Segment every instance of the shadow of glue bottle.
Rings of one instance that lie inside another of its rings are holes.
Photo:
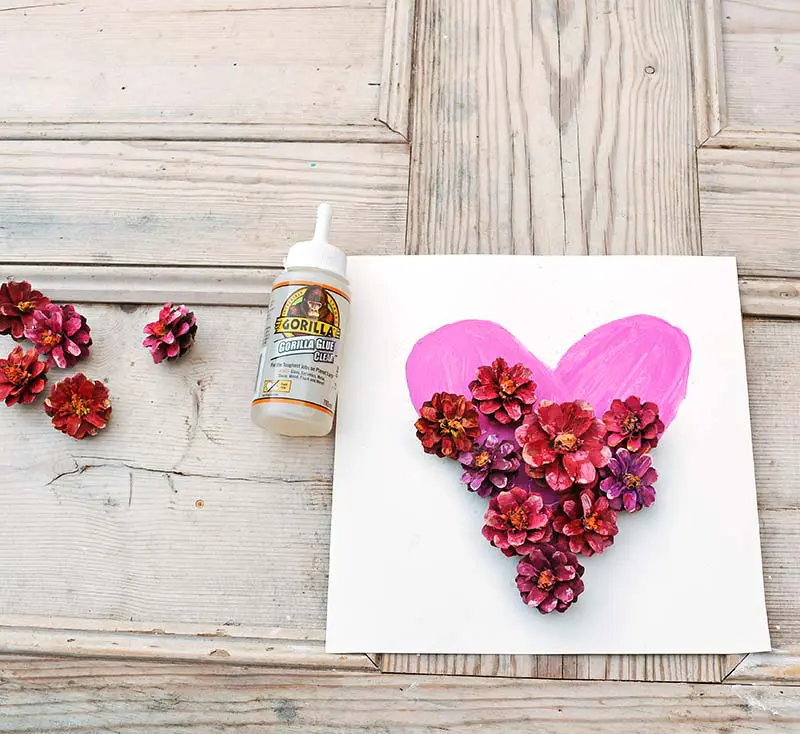
[[[251,411],[252,422],[270,431],[287,436],[323,436],[331,431],[335,411],[343,334],[346,328],[350,303],[349,281],[346,276],[346,254],[328,242],[332,211],[329,203],[319,205],[313,240],[293,244],[284,261],[284,269],[278,276],[272,288]]]

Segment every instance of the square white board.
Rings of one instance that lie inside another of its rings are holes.
[[[344,348],[337,423],[326,648],[331,652],[503,654],[738,653],[770,649],[764,597],[744,351],[736,267],[734,258],[433,256],[429,257],[353,257],[348,260],[353,302]],[[499,322],[552,368],[572,344],[603,323],[635,314],[649,314],[670,322],[690,338],[692,359],[686,398],[653,455],[659,474],[656,504],[635,515],[622,517],[616,543],[603,554],[584,559],[586,590],[566,613],[543,615],[523,605],[515,584],[516,562],[489,545],[481,534],[487,502],[460,485],[459,464],[424,454],[412,427],[417,417],[406,383],[405,362],[418,339],[446,324],[470,318]]]

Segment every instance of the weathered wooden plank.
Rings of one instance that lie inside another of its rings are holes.
[[[378,119],[391,129],[407,140],[410,139],[410,112],[415,18],[416,0],[387,0],[386,11],[386,22],[383,54],[383,68]]]
[[[0,140],[11,141],[129,141],[172,142],[178,141],[197,142],[217,142],[224,141],[247,142],[362,143],[402,143],[407,142],[401,134],[378,122],[370,124],[305,124],[301,122],[278,123],[170,122],[97,122],[87,121],[70,123],[32,122],[0,123]]]
[[[323,640],[272,636],[285,630],[263,630],[271,636],[243,637],[230,634],[231,625],[220,627],[210,633],[183,635],[167,633],[162,630],[140,633],[119,633],[106,629],[95,631],[67,629],[53,629],[41,626],[32,627],[8,626],[4,624],[0,627],[0,654],[31,655],[45,654],[81,658],[106,658],[149,661],[219,662],[228,665],[262,665],[272,667],[317,668],[374,672],[375,666],[366,655],[334,655],[325,653]]]
[[[705,147],[698,151],[701,214],[703,231],[703,250],[705,254],[737,255],[740,275],[799,276],[800,272],[800,248],[797,241],[800,228],[800,151],[786,151],[718,149]]]
[[[747,319],[744,326],[745,342],[748,360],[748,376],[760,523],[765,589],[772,644],[777,649],[792,649],[800,645],[800,572],[794,560],[797,556],[800,537],[800,471],[798,467],[800,434],[797,417],[800,412],[800,373],[797,369],[797,356],[800,352],[800,322]]]
[[[708,139],[703,143],[703,147],[708,148],[736,149],[751,150],[767,150],[771,151],[786,150],[800,151],[800,133],[790,132],[727,128],[723,130],[715,136]]]
[[[765,316],[795,318],[800,317],[800,280],[784,278],[755,278],[743,277],[738,280],[743,314],[758,316]]]
[[[62,302],[145,304],[161,304],[169,300],[193,305],[262,306],[267,305],[272,284],[281,268],[241,267],[236,268],[214,267],[175,267],[147,266],[43,265],[4,264],[0,261],[0,279],[25,280],[36,284],[36,288],[55,300]]]
[[[233,666],[169,664],[0,657],[2,706],[1,732],[44,731],[54,734],[82,731],[122,731],[144,734],[178,731],[297,732],[312,734],[365,731],[422,734],[441,730],[467,732],[547,731],[554,734],[597,731],[616,733],[639,731],[661,733],[711,731],[796,731],[800,722],[800,695],[795,687],[762,685],[621,684],[601,682],[562,682],[485,679],[250,668]]]
[[[220,305],[261,306],[267,303],[270,287],[279,268],[165,267],[70,265],[30,265],[18,264],[4,265],[0,262],[0,277],[34,282],[39,289],[62,301],[81,301],[89,303],[122,303],[159,304],[170,299],[195,305]],[[741,277],[739,281],[742,314],[779,317],[800,317],[800,279]]]
[[[330,499],[329,482],[308,480],[237,481],[211,476],[154,470],[120,461],[80,457],[74,470],[50,481],[34,468],[3,468],[4,485],[0,492],[5,520],[0,567],[4,582],[0,605],[0,625],[4,615],[37,615],[53,618],[52,627],[62,627],[57,618],[74,616],[109,620],[108,630],[126,620],[150,623],[156,628],[163,619],[223,627],[227,621],[259,628],[264,638],[271,626],[323,628],[327,581],[327,534]],[[0,648],[18,644],[7,640],[12,631],[0,628]],[[139,443],[160,440],[155,429]],[[41,431],[49,430],[42,412]],[[130,643],[146,649],[145,641]],[[158,415],[149,416],[157,425]]]
[[[800,132],[800,103],[797,99],[797,69],[800,64],[800,6],[793,0],[722,0],[722,19],[726,92],[730,125],[737,128]]]
[[[753,653],[747,656],[732,672],[725,681],[732,683],[762,683],[769,682],[787,684],[800,685],[800,650],[777,650],[767,653]]]
[[[564,220],[561,193],[560,143],[556,116],[558,93],[558,47],[555,2],[487,2],[483,0],[418,0],[414,87],[412,170],[410,184],[409,253],[539,253],[564,252]]]
[[[420,2],[415,90],[415,142],[412,158],[408,252],[484,252],[556,254],[619,253],[699,253],[688,13],[680,1],[636,3],[573,3],[495,4],[474,0],[456,3]]]
[[[263,266],[280,264],[290,243],[311,237],[317,204],[326,199],[334,206],[333,239],[350,254],[400,254],[404,247],[407,199],[408,145],[103,142],[39,142],[0,142],[0,261],[24,264],[93,264]]]
[[[722,33],[722,15],[721,0],[693,0],[688,4],[692,28],[691,42],[693,58],[693,72],[692,79],[694,88],[696,141],[700,144],[719,133],[727,124]]]
[[[682,682],[720,682],[741,657],[735,656],[733,662],[724,655],[615,655],[571,656],[491,655],[417,655],[383,654],[379,665],[383,672],[425,674],[563,679]]]
[[[558,119],[561,136],[563,192],[565,212],[566,252],[573,254],[700,254],[700,236],[696,190],[695,126],[688,4],[683,0],[644,0],[634,3],[617,1],[559,2],[558,27]]]
[[[381,124],[375,119],[379,103],[386,0],[233,0],[142,0],[130,6],[111,0],[88,0],[84,2],[6,3],[3,9],[4,42],[0,48],[0,64],[4,70],[0,99],[0,119],[11,126],[41,122],[61,124],[114,123],[133,125],[140,123],[186,123],[192,126],[221,123],[292,125],[303,139],[298,120],[312,132],[317,125],[355,126],[354,136]],[[0,127],[0,137],[15,131]]]

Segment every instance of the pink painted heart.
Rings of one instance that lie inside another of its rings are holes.
[[[406,364],[407,382],[412,403],[417,410],[434,392],[443,391],[469,395],[468,385],[474,379],[478,366],[489,364],[498,356],[504,357],[510,365],[521,361],[532,370],[537,387],[537,398],[560,402],[581,399],[590,402],[598,415],[602,415],[614,399],[636,395],[659,405],[661,418],[666,427],[672,422],[686,393],[691,357],[690,343],[684,332],[661,319],[646,315],[635,315],[605,324],[592,331],[572,346],[553,369],[546,365],[508,331],[498,324],[490,321],[468,320],[446,325],[420,339],[411,351]]]
[[[691,357],[690,341],[681,330],[658,318],[646,315],[635,315],[602,325],[573,345],[553,370],[542,362],[502,326],[490,321],[468,320],[446,325],[420,339],[412,350],[406,364],[406,374],[411,400],[416,410],[437,391],[445,391],[470,396],[468,384],[474,379],[479,366],[490,364],[500,355],[510,364],[521,362],[532,370],[537,387],[537,400],[570,401],[579,399],[588,401],[594,408],[596,415],[602,416],[614,398],[626,399],[630,394],[658,404],[665,427],[672,422],[686,394]],[[513,435],[513,429],[492,423],[491,431],[509,440]],[[520,471],[516,478],[515,484],[532,487],[531,481]],[[489,428],[487,420],[482,428]]]

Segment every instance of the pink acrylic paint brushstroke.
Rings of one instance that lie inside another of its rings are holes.
[[[688,338],[682,331],[663,320],[649,315],[634,315],[599,326],[572,346],[553,369],[544,364],[510,333],[497,323],[478,320],[461,321],[444,326],[420,339],[413,348],[406,364],[407,382],[412,402],[416,410],[437,391],[446,391],[469,396],[468,384],[475,376],[478,366],[489,364],[500,355],[510,364],[522,362],[532,370],[537,387],[537,398],[560,402],[581,399],[591,403],[597,415],[602,416],[613,399],[635,395],[658,404],[665,427],[672,422],[686,393],[691,359],[691,348]]]

